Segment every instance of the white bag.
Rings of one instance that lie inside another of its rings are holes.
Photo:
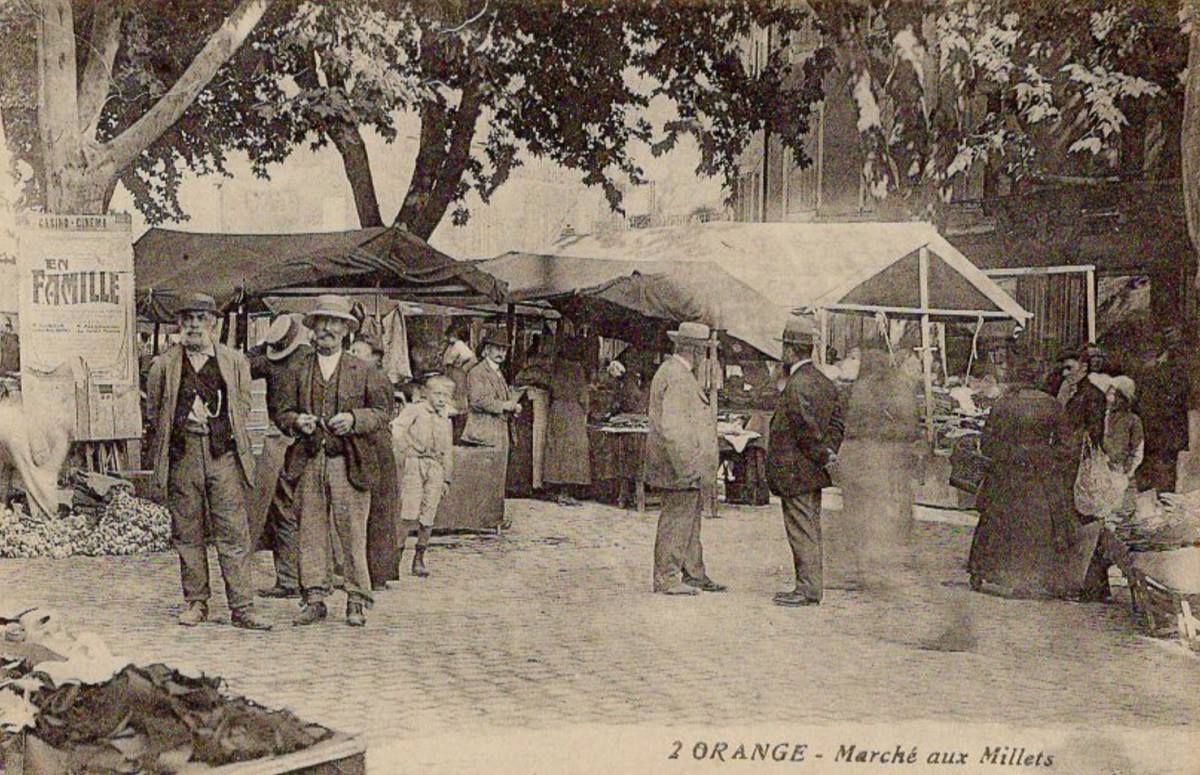
[[[1089,441],[1085,438],[1083,454],[1074,485],[1074,500],[1076,508],[1082,515],[1104,518],[1114,513],[1121,504],[1125,492],[1129,484],[1129,477],[1125,474],[1110,468],[1107,454],[1101,448],[1093,448]]]

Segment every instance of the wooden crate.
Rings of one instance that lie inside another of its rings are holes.
[[[290,754],[213,767],[198,763],[191,763],[178,770],[179,775],[307,775],[365,775],[365,745],[353,736],[335,733],[330,739],[304,750]],[[0,771],[7,775],[51,775],[46,763],[46,745],[36,738],[23,733],[7,740],[0,759]]]

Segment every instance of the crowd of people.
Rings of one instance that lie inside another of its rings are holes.
[[[1155,355],[1139,368],[1116,366],[1111,355],[1096,345],[1063,357],[1055,369],[1036,385],[1019,386],[995,402],[981,438],[981,452],[990,462],[978,496],[980,518],[968,561],[973,588],[1013,597],[1066,598],[1100,602],[1110,598],[1108,534],[1101,529],[1105,520],[1120,521],[1133,515],[1139,490],[1173,491],[1176,483],[1176,457],[1188,444],[1188,404],[1195,399],[1180,335],[1168,330]]]
[[[234,626],[263,631],[272,625],[255,613],[255,596],[299,599],[296,626],[313,625],[328,618],[328,600],[338,589],[346,593],[345,623],[362,627],[375,596],[400,577],[408,543],[415,537],[410,574],[427,577],[426,553],[438,511],[454,476],[455,442],[491,447],[507,465],[512,420],[522,414],[524,387],[511,388],[503,374],[511,343],[502,331],[483,336],[479,356],[452,335],[438,371],[420,375],[406,393],[398,393],[381,368],[381,346],[359,330],[362,322],[348,298],[327,294],[303,320],[280,315],[248,357],[217,340],[218,307],[211,297],[196,294],[179,309],[179,342],[152,361],[146,381],[148,437],[146,447],[159,491],[171,510],[185,605],[178,622],[191,627],[208,619],[210,592],[206,539],[215,544]],[[1140,481],[1167,488],[1174,484],[1173,456],[1186,445],[1187,391],[1177,380],[1178,349],[1167,349],[1146,366],[1150,394],[1139,396],[1135,379],[1112,370],[1104,352],[1094,347],[1067,358],[1038,385],[1017,385],[994,403],[980,445],[990,467],[978,495],[980,518],[967,563],[973,589],[1018,597],[1108,598],[1108,568],[1100,529],[1103,517],[1132,513]],[[769,490],[780,499],[784,532],[793,558],[794,584],[773,599],[786,608],[819,604],[826,588],[825,563],[835,555],[843,589],[869,582],[901,554],[911,523],[912,489],[921,442],[913,376],[882,351],[862,351],[848,399],[811,359],[818,342],[810,320],[794,317],[780,336],[784,367],[771,420],[765,466]],[[675,351],[658,364],[647,386],[638,358],[629,371],[614,359],[604,373],[618,385],[614,408],[644,411],[649,421],[641,467],[642,481],[662,494],[653,555],[652,590],[673,597],[726,590],[706,569],[701,538],[702,507],[719,465],[716,411],[703,384],[712,341],[707,325],[687,321],[669,333]],[[567,338],[552,360],[533,348],[516,382],[546,391],[543,484],[561,497],[581,495],[590,481],[587,427],[591,389],[582,346]],[[250,382],[263,378],[270,424],[256,463],[249,438]],[[838,480],[846,506],[831,550],[822,531],[822,491]],[[263,546],[273,551],[276,582],[264,590],[251,588],[250,555]],[[1104,508],[1080,505],[1090,477],[1099,477],[1118,496]]]

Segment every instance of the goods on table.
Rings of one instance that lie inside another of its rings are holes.
[[[116,490],[96,519],[81,513],[37,517],[11,509],[0,510],[0,558],[63,558],[75,555],[97,556],[110,555],[124,555],[162,551],[169,548],[171,529],[170,512],[165,508],[135,496],[124,490]]]
[[[943,456],[950,455],[953,449],[962,446],[962,440],[976,440],[980,437],[991,407],[981,405],[990,400],[984,395],[964,386],[957,386],[947,389],[936,386],[933,389],[934,405],[933,422],[935,434],[935,447]]]
[[[649,427],[649,419],[647,415],[633,414],[619,414],[614,415],[604,422],[603,427],[607,429],[634,431],[648,431]]]
[[[161,663],[140,667],[112,656],[96,636],[71,633],[54,615],[35,610],[7,621],[5,636],[0,643],[0,770],[4,768],[4,752],[13,749],[16,732],[27,733],[24,757],[27,769],[49,772],[174,772],[195,761],[212,766],[290,753],[313,746],[333,734],[322,726],[305,724],[288,712],[264,709],[246,699],[224,695],[220,678],[186,675]],[[30,766],[36,755],[38,767]]]
[[[1139,496],[1135,512],[1126,518],[1113,521],[1112,527],[1117,537],[1133,551],[1166,551],[1200,543],[1200,490],[1184,494],[1147,492]]]

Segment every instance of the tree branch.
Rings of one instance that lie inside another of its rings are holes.
[[[52,211],[60,204],[53,196],[60,189],[61,179],[68,165],[74,161],[80,149],[78,130],[77,73],[73,12],[70,0],[42,0],[38,16],[38,48],[37,57],[39,76],[37,116],[39,135],[44,163],[44,189],[47,193],[47,203]]]
[[[116,0],[95,0],[93,8],[92,30],[89,41],[90,48],[79,89],[79,110],[80,130],[84,138],[93,139],[112,83],[112,70],[120,45],[120,35],[122,19],[125,11],[124,3]]]
[[[106,145],[108,160],[119,172],[178,120],[224,64],[230,59],[256,26],[270,5],[272,0],[242,0],[217,31],[213,33],[182,75],[154,106],[128,128]]]
[[[347,121],[339,121],[327,133],[342,158],[344,169],[353,194],[360,227],[365,228],[383,225],[368,155],[365,144],[358,127]]]

